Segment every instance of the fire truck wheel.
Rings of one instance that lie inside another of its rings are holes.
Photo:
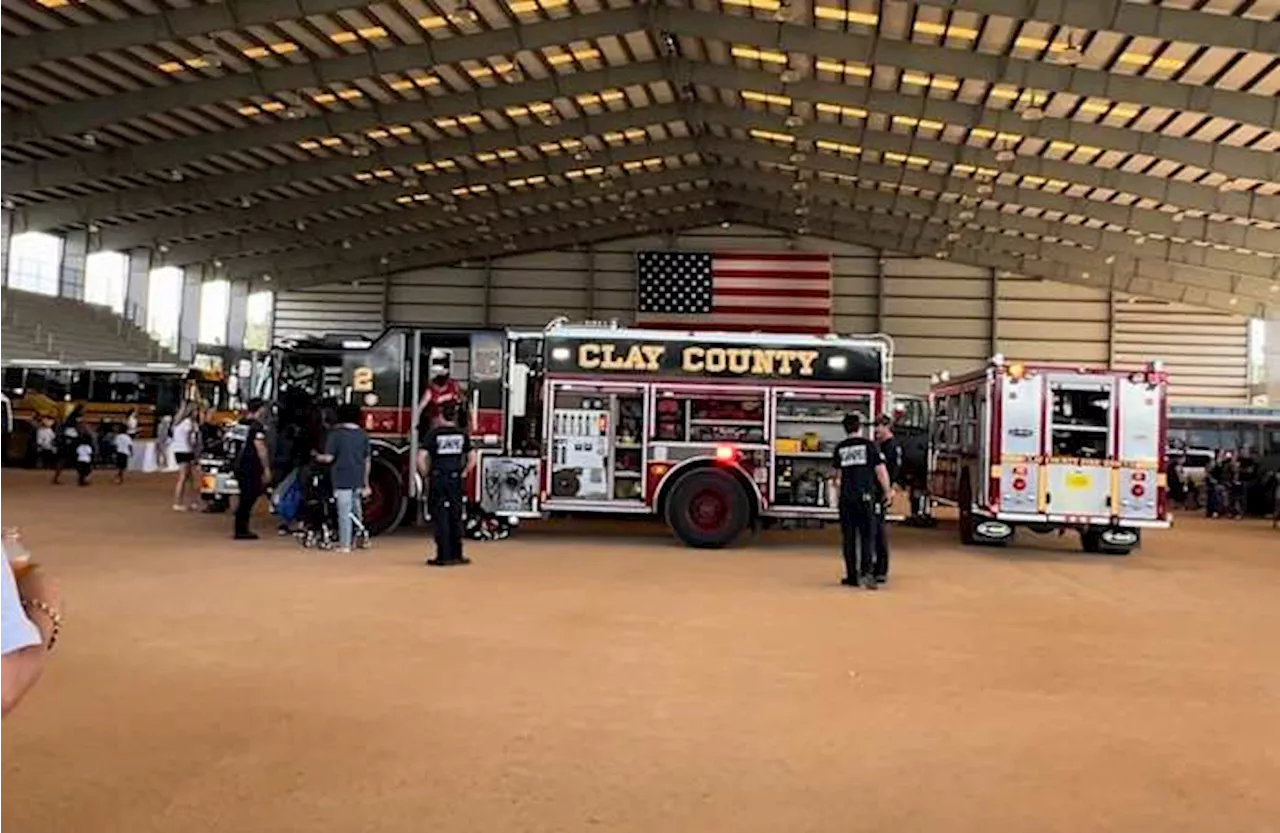
[[[972,511],[972,489],[967,471],[962,476],[958,498],[958,522],[960,543],[967,546],[975,544],[975,521]]]
[[[372,537],[396,529],[405,515],[408,503],[403,479],[394,464],[389,460],[375,456],[370,469],[370,486],[373,493],[363,501],[363,518],[366,528]]]
[[[706,468],[689,472],[673,485],[666,504],[666,519],[676,536],[688,546],[699,548],[721,548],[733,543],[749,525],[751,520],[750,504],[746,492],[733,475],[721,470]]]

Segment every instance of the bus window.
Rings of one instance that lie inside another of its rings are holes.
[[[69,393],[73,401],[92,401],[94,397],[92,388],[93,376],[93,371],[85,369],[70,370]]]
[[[25,369],[18,367],[6,367],[3,371],[3,380],[2,384],[3,390],[7,393],[12,393],[25,390]]]
[[[175,376],[157,376],[151,378],[153,390],[152,398],[148,400],[154,404],[157,414],[175,414],[181,404],[183,392],[183,381]]]
[[[29,368],[27,375],[27,388],[33,392],[40,393],[55,401],[63,401],[68,394],[70,372],[65,370],[42,368]]]

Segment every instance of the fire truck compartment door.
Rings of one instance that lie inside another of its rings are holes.
[[[1002,381],[1002,401],[1000,435],[1000,450],[1003,457],[1034,458],[1042,453],[1043,437],[1044,377],[1038,373],[1017,379],[1007,375]]]
[[[1161,387],[1146,384],[1145,379],[1124,378],[1117,382],[1118,412],[1116,416],[1118,427],[1118,456],[1122,463],[1116,482],[1117,491],[1118,513],[1122,518],[1150,520],[1158,518],[1158,466],[1161,449],[1160,430],[1164,392]]]
[[[480,456],[479,469],[479,504],[485,510],[504,517],[534,518],[539,516],[539,497],[543,461],[537,457],[522,457],[488,454]]]

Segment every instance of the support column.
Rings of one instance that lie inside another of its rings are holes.
[[[1115,290],[1108,290],[1108,297],[1107,333],[1108,343],[1108,361],[1107,368],[1115,368],[1116,344],[1115,334],[1116,320],[1116,308],[1117,300]]]
[[[488,328],[491,324],[491,315],[493,284],[493,271],[492,258],[486,257],[484,261],[483,284],[483,307],[482,326]]]
[[[128,252],[128,267],[126,291],[125,317],[145,331],[148,323],[148,305],[151,264],[151,251],[147,249],[133,249]]]
[[[244,350],[244,346],[247,323],[247,302],[250,288],[248,280],[231,280],[230,284],[227,325],[226,344],[229,355],[235,355]]]
[[[85,296],[85,280],[86,260],[88,252],[88,232],[83,230],[72,230],[64,235],[61,250],[61,261],[59,267],[59,293],[61,297],[83,300]]]
[[[1000,330],[1000,274],[998,270],[991,268],[989,281],[990,293],[989,344],[988,355],[993,356],[1001,353],[999,336]]]
[[[1264,375],[1265,391],[1270,405],[1280,405],[1280,318],[1266,321],[1263,330]]]
[[[877,298],[876,303],[876,333],[886,333],[887,302],[886,279],[886,260],[884,251],[880,251],[877,256],[875,270]]]
[[[589,243],[586,247],[586,264],[587,270],[586,293],[586,320],[595,320],[596,300],[596,257],[594,245]]]
[[[12,210],[5,209],[0,212],[0,283],[7,287],[8,282],[10,239],[12,235]]]
[[[199,339],[199,330],[201,299],[201,289],[203,282],[203,268],[184,268],[182,278],[182,300],[179,319],[177,352],[183,361],[193,361]]]

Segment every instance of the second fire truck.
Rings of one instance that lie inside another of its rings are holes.
[[[416,412],[432,364],[447,360],[461,385],[477,465],[468,489],[475,508],[506,523],[557,513],[655,515],[664,519],[683,543],[699,547],[724,547],[750,528],[778,522],[825,522],[837,519],[835,500],[826,487],[833,447],[843,436],[843,415],[856,411],[866,419],[884,412],[892,362],[892,342],[885,336],[856,337],[662,331],[555,323],[544,330],[462,333],[392,329],[373,342],[347,338],[295,345],[275,355],[277,385],[306,387],[313,395],[360,403],[375,449],[368,523],[376,533],[396,527],[421,495],[422,486],[410,463],[417,457]]]
[[[1165,465],[1167,422],[1167,377],[1158,362],[1133,372],[1011,363],[998,356],[982,368],[959,377],[938,379],[929,393],[932,416],[928,485],[931,499],[957,506],[961,541],[966,544],[1001,543],[1010,540],[1019,526],[1042,532],[1075,528],[1086,551],[1126,554],[1139,543],[1141,529],[1169,527]]]

